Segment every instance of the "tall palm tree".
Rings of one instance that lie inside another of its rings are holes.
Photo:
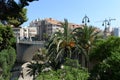
[[[60,67],[63,62],[64,64],[64,62],[67,56],[68,57],[70,58],[72,53],[71,51],[73,50],[71,49],[75,47],[75,43],[73,37],[72,32],[69,27],[68,22],[65,18],[64,21],[64,23],[61,23],[63,30],[64,31],[59,31],[54,33],[51,38],[48,46],[48,54],[50,58],[50,59],[53,63],[53,67],[56,67],[56,69]]]
[[[77,46],[80,50],[81,48],[81,50],[84,55],[86,63],[85,63],[87,68],[89,69],[89,54],[92,49],[92,47],[93,47],[95,42],[97,39],[97,35],[99,32],[95,27],[91,26],[83,26],[81,29],[80,27],[73,30],[74,36],[74,38],[76,42],[76,44],[79,44]]]

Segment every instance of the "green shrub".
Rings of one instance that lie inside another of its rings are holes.
[[[119,80],[120,72],[120,38],[118,37],[109,37],[108,39],[102,40],[98,42],[97,42],[96,46],[93,50],[93,51],[90,56],[91,61],[95,62],[94,63],[94,66],[92,71],[91,72],[91,80]]]
[[[62,69],[59,69],[55,71],[52,70],[48,72],[43,72],[38,76],[36,80],[64,80],[62,79],[67,80],[87,80],[89,76],[89,74],[87,70],[81,67],[78,63],[78,61],[69,59],[68,58]]]
[[[12,28],[8,26],[0,25],[0,51],[2,51],[4,49],[10,48],[9,47],[14,45],[15,41],[15,38],[13,34]]]
[[[120,45],[120,38],[118,37],[110,37],[107,39],[99,41],[96,43],[96,47],[95,47],[90,55],[90,57],[91,61],[95,61],[100,62],[107,58],[107,57],[111,56],[111,53],[117,51],[115,50],[119,50],[120,48],[119,49]]]
[[[120,78],[120,50],[119,52],[115,51],[117,52],[113,52],[110,57],[109,57],[104,60],[102,61],[104,62],[102,62],[96,66],[93,70],[92,75],[92,80],[98,80],[96,79],[103,80],[119,80]]]
[[[64,80],[62,79],[67,80],[87,80],[89,76],[88,72],[86,70],[82,69],[73,68],[69,66],[64,66],[64,69],[60,69],[56,71],[43,72],[38,76],[36,80]]]
[[[2,70],[2,74],[1,75],[5,80],[9,80],[10,76],[11,76],[10,72],[13,66],[16,59],[16,55],[15,50],[11,47],[8,49],[2,50],[0,53],[0,67]]]

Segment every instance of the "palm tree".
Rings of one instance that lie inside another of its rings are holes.
[[[30,68],[26,71],[29,72],[27,74],[31,76],[33,76],[33,80],[35,80],[36,75],[37,75],[42,72],[42,64],[38,63],[38,61],[36,62],[29,62],[31,63],[27,65],[27,68]]]
[[[47,50],[44,48],[39,48],[35,53],[33,56],[32,60],[34,61],[30,62],[31,63],[27,65],[28,71],[27,69],[28,73],[27,74],[31,76],[33,76],[33,80],[35,80],[36,75],[40,74],[45,68],[46,67],[47,67],[48,62],[48,58],[46,56]]]
[[[85,58],[86,63],[85,63],[87,68],[89,69],[89,54],[92,49],[92,47],[93,47],[95,42],[97,39],[97,34],[100,32],[98,31],[97,30],[95,27],[91,26],[83,26],[81,29],[80,27],[73,30],[74,36],[75,42],[76,40],[76,44],[79,44],[77,46],[82,52]]]
[[[60,68],[61,64],[64,63],[64,62],[66,58],[67,57],[71,58],[72,51],[72,47],[73,49],[75,47],[75,43],[73,37],[72,32],[69,27],[68,25],[68,21],[65,19],[64,18],[64,23],[61,23],[62,27],[64,31],[59,31],[54,33],[52,36],[48,45],[48,54],[50,58],[50,61],[54,64],[52,66],[56,68],[54,69]]]
[[[46,63],[48,60],[46,55],[47,53],[47,49],[43,48],[39,48],[35,53],[33,56],[32,60],[35,61],[37,61],[42,64]]]

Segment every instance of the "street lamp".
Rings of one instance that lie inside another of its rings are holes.
[[[108,35],[109,31],[107,27],[108,26],[110,26],[110,24],[109,20],[107,20],[105,19],[102,24],[102,26],[105,26],[104,33],[104,37],[105,39]]]
[[[85,25],[86,27],[87,23],[89,23],[90,22],[89,18],[85,15],[82,20],[82,23],[86,24]]]
[[[103,27],[104,25],[106,29],[108,25],[109,27],[110,23],[109,21],[105,19],[102,24]]]
[[[109,18],[109,26],[111,26],[111,21],[113,21],[117,19],[113,19]]]
[[[112,21],[117,19],[108,19],[110,20],[105,19],[103,22],[102,26],[106,26],[105,27],[109,26],[110,28],[111,22]]]
[[[105,26],[104,32],[106,32],[104,33],[108,32],[107,26],[110,26],[110,24],[109,20],[105,19],[102,24],[102,26]]]

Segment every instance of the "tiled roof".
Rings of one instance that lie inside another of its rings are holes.
[[[50,23],[52,24],[61,26],[61,21],[56,20],[52,18],[46,18],[45,20]],[[82,25],[77,24],[73,23],[69,23],[69,27],[72,28],[82,27]]]
[[[55,20],[51,18],[46,18],[45,20],[50,23],[56,25],[62,25],[60,23],[62,22]]]

